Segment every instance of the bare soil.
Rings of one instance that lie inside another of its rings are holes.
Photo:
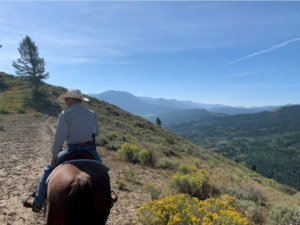
[[[23,207],[22,200],[36,189],[44,168],[50,159],[51,153],[51,149],[55,131],[56,123],[56,118],[43,115],[41,116],[25,114],[27,115],[2,115],[0,121],[0,225],[21,225],[46,224],[46,219],[43,212],[36,214],[29,209]],[[143,185],[149,181],[163,188],[169,175],[164,170],[156,170],[127,163],[120,159],[117,153],[113,151],[109,151],[104,148],[96,148],[105,164],[113,169],[109,172],[112,189],[118,194],[119,200],[112,209],[106,225],[125,225],[134,224],[137,210],[145,203],[151,201],[150,195],[143,190]],[[129,181],[125,181],[125,171],[130,168],[135,169],[137,173],[135,177]],[[127,185],[125,190],[119,190],[115,180],[124,180]]]

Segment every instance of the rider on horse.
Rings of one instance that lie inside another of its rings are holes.
[[[68,92],[59,96],[58,102],[67,104],[68,109],[62,111],[59,117],[58,123],[54,140],[52,151],[52,156],[51,160],[44,169],[44,172],[40,181],[36,194],[27,198],[23,202],[23,206],[31,208],[35,213],[40,211],[45,200],[47,191],[47,186],[46,182],[48,177],[54,169],[56,167],[64,162],[65,158],[68,153],[81,152],[91,153],[93,159],[102,163],[102,159],[95,149],[94,135],[99,135],[100,133],[98,120],[96,114],[92,111],[85,108],[81,105],[82,101],[89,101],[87,98],[83,97],[80,90],[76,89],[69,89]],[[66,141],[69,145],[62,151],[61,151],[63,144]]]

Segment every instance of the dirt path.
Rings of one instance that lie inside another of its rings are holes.
[[[23,207],[21,203],[23,199],[36,189],[44,168],[51,156],[51,147],[55,131],[56,119],[47,116],[13,115],[1,116],[0,123],[0,128],[3,127],[3,131],[0,130],[0,225],[23,225],[46,224],[43,213],[35,214],[29,209]],[[112,210],[106,225],[129,225],[134,224],[138,208],[143,204],[151,200],[149,194],[144,192],[142,188],[145,183],[151,182],[163,187],[168,176],[164,171],[154,170],[136,165],[126,163],[119,158],[116,152],[98,148],[97,150],[100,154],[105,164],[113,169],[109,172],[112,188],[116,191],[119,196],[119,200]],[[130,168],[136,170],[136,175],[133,180],[127,182],[127,191],[119,191],[115,181],[118,180],[125,180],[124,172]]]
[[[51,117],[42,116],[40,117],[19,115],[9,116],[2,117],[2,123],[5,131],[0,132],[0,187],[0,224],[45,224],[42,214],[33,214],[30,210],[23,207],[20,201],[36,189],[36,188],[44,167],[49,160],[50,152],[50,147],[53,140],[52,136],[53,134],[50,124],[48,122]]]

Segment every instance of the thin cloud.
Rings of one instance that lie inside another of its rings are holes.
[[[220,76],[223,78],[240,77],[250,75],[259,73],[257,72],[245,72],[243,73],[235,74]]]
[[[225,66],[232,64],[245,59],[249,58],[265,53],[271,52],[276,49],[283,47],[292,42],[294,42],[300,40],[300,36],[299,38],[296,38],[285,42],[278,45],[272,46],[271,48],[260,51],[249,55],[238,59],[230,62],[224,65]]]

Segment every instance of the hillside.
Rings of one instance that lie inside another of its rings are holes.
[[[225,107],[215,108],[209,109],[212,111],[218,113],[224,113],[230,115],[245,114],[249,114],[262,112],[267,111],[271,111],[278,108],[283,107],[281,106],[272,106],[254,107],[247,108],[243,107],[237,107],[223,106]]]
[[[300,220],[300,194],[294,189],[266,178],[229,159],[210,151],[140,117],[133,115],[105,102],[90,97],[90,102],[83,104],[96,112],[100,122],[101,135],[97,139],[97,150],[102,157],[105,164],[111,167],[110,175],[112,187],[119,196],[119,201],[113,206],[107,225],[126,225],[133,224],[136,219],[137,210],[145,203],[151,201],[151,192],[146,188],[149,183],[163,192],[157,198],[161,199],[166,196],[177,193],[176,186],[170,186],[171,178],[177,173],[185,171],[189,168],[196,168],[201,171],[206,171],[209,184],[206,189],[206,198],[210,196],[218,199],[227,194],[234,197],[235,201],[234,208],[252,224],[298,224]],[[15,77],[0,72],[0,152],[2,156],[0,160],[0,224],[45,224],[45,219],[42,214],[33,214],[30,210],[23,208],[20,202],[27,195],[35,189],[44,167],[50,156],[50,151],[58,114],[65,107],[55,102],[59,95],[67,89],[46,84],[40,89],[40,96],[32,96],[30,85],[25,82],[21,82]],[[116,150],[122,148],[124,143],[137,147],[141,153],[143,148],[149,150],[153,155],[155,160],[153,165],[143,164],[139,161],[130,162]],[[284,218],[286,214],[294,216],[289,218]]]
[[[194,122],[176,125],[169,127],[170,130],[209,149],[218,153],[226,153],[228,158],[232,158],[236,157],[238,161],[246,162],[248,166],[255,164],[258,173],[282,183],[291,185],[300,190],[300,161],[299,157],[300,151],[300,106],[290,106],[281,108],[273,111],[253,114],[229,116],[225,117],[217,118],[207,121]]]

